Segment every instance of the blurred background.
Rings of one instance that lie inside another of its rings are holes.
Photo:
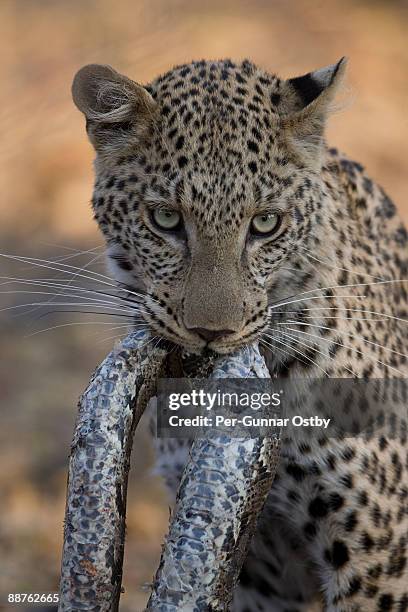
[[[3,255],[29,256],[53,261],[52,265],[84,267],[84,274],[104,270],[101,243],[90,209],[93,152],[86,138],[83,118],[71,103],[70,88],[75,70],[89,62],[108,63],[143,84],[176,64],[203,58],[247,58],[287,78],[333,63],[345,54],[350,60],[344,109],[331,118],[327,139],[363,164],[394,200],[408,222],[408,141],[407,134],[408,2],[400,0],[323,0],[0,0],[0,206],[1,273],[0,316],[1,348],[0,385],[1,410],[0,433],[0,608],[8,611],[7,592],[57,592],[61,548],[67,463],[78,398],[95,366],[112,346],[118,331],[86,324],[86,315],[50,312],[40,320],[38,316],[54,308],[38,309],[36,303],[48,295],[24,293],[37,287],[9,281],[6,277],[33,279],[62,275],[34,265],[35,260],[14,260]],[[145,586],[155,572],[168,519],[168,506],[160,481],[150,473],[152,457],[146,433],[138,430],[134,448],[128,507],[128,525],[122,610],[142,610],[146,599]],[[31,307],[19,308],[22,303],[34,303]]]

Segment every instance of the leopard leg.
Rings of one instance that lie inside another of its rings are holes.
[[[260,518],[257,530],[253,538],[248,556],[241,571],[240,580],[235,590],[232,611],[237,612],[260,611],[283,612],[310,612],[313,608],[313,603],[317,596],[317,581],[310,564],[306,561],[298,544],[300,540],[285,521],[274,515],[273,509],[267,507]]]

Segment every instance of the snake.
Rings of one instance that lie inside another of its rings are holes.
[[[103,612],[118,610],[121,591],[125,532],[127,486],[134,432],[149,401],[156,393],[158,379],[169,375],[169,356],[173,351],[166,341],[154,343],[146,330],[132,331],[98,366],[80,399],[69,461],[59,599],[59,610]],[[274,478],[279,459],[280,441],[278,433],[264,437],[233,437],[222,431],[217,431],[194,440],[178,491],[158,569],[155,576],[146,610],[157,612],[223,612],[229,610],[234,589],[261,511]],[[209,370],[209,378],[266,378],[270,376],[256,343],[231,354],[214,359]]]

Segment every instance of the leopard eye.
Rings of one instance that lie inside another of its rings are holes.
[[[252,233],[258,235],[266,236],[267,235],[271,235],[276,232],[280,225],[280,216],[276,213],[263,213],[253,217],[250,228]]]
[[[160,229],[167,230],[173,230],[177,229],[181,224],[182,218],[180,213],[171,209],[161,208],[153,210],[152,217],[153,221]]]

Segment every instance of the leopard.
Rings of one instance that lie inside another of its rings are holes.
[[[147,325],[154,337],[163,338],[196,357],[208,352],[225,356],[258,341],[272,375],[292,382],[331,379],[376,381],[408,378],[408,326],[408,234],[391,199],[358,162],[326,144],[326,125],[332,113],[338,110],[338,95],[343,89],[347,61],[344,57],[335,64],[299,76],[283,79],[246,60],[201,60],[179,65],[144,86],[106,65],[93,64],[82,67],[73,79],[73,101],[86,118],[86,131],[95,151],[95,182],[92,203],[95,219],[104,237],[109,269],[117,284],[132,298],[134,325]],[[403,612],[408,610],[408,466],[407,421],[404,411],[390,429],[332,439],[319,434],[308,441],[285,437],[278,469],[234,592],[232,608],[235,612],[303,612],[320,609],[330,612]],[[189,449],[185,441],[155,440],[159,468],[171,490],[176,490]]]

